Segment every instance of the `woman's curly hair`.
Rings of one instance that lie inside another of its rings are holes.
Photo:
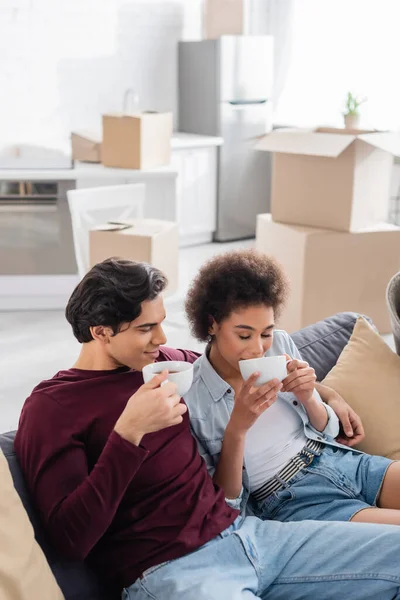
[[[185,309],[191,331],[195,338],[201,341],[207,341],[209,334],[209,328],[212,323],[212,319],[219,323],[230,315],[233,311],[250,306],[263,304],[274,309],[275,318],[279,316],[287,297],[289,288],[287,279],[281,267],[275,259],[258,251],[252,249],[233,251],[216,256],[203,265],[190,286],[185,303]]]

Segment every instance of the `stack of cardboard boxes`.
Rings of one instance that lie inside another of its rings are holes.
[[[385,301],[385,289],[392,275],[400,269],[400,228],[387,223],[389,194],[393,157],[400,155],[400,136],[390,133],[368,132],[323,128],[315,130],[277,130],[260,140],[258,149],[273,152],[274,159],[271,198],[271,214],[258,215],[256,239],[257,249],[276,257],[285,270],[291,282],[291,294],[279,325],[290,332],[294,331],[340,311],[356,311],[370,316],[381,333],[391,332]]]
[[[241,35],[246,33],[245,23],[246,11],[246,0],[204,0],[203,7],[203,39],[216,39],[223,35]]]

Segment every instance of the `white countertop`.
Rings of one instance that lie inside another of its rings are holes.
[[[53,180],[64,181],[88,179],[99,179],[103,178],[110,179],[128,179],[133,182],[136,179],[144,180],[164,177],[176,177],[178,172],[171,166],[162,167],[155,169],[139,170],[108,168],[100,164],[78,163],[76,167],[68,169],[0,169],[0,180],[23,181],[46,181]]]
[[[42,167],[34,168],[30,167],[26,168],[0,168],[0,180],[8,180],[21,181],[28,180],[32,181],[43,180],[66,180],[106,178],[115,179],[126,178],[132,181],[136,179],[144,180],[149,179],[171,177],[176,177],[177,173],[175,169],[170,165],[149,169],[140,170],[109,168],[100,164],[90,163],[83,163],[76,161],[74,168],[50,168]],[[171,148],[175,150],[205,147],[213,147],[222,145],[223,141],[220,137],[197,135],[188,133],[174,132],[171,142]]]

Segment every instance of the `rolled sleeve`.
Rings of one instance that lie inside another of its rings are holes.
[[[240,494],[235,498],[225,498],[226,503],[232,508],[238,510],[242,509],[241,508],[241,504],[243,497],[244,490],[243,486],[242,486]]]
[[[319,393],[315,388],[314,394],[319,401],[323,404],[327,412],[328,417],[328,421],[326,426],[322,432],[316,432],[334,438],[339,434],[339,420],[336,414],[330,406],[324,403]],[[288,336],[289,340],[288,341],[290,352],[293,358],[303,360],[300,353],[292,339]]]
[[[332,408],[328,404],[323,403],[328,415],[328,421],[326,426],[322,433],[327,436],[334,438],[336,438],[339,433],[339,420],[336,414]]]

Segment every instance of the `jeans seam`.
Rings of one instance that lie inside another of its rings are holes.
[[[258,582],[258,592],[256,593],[260,593],[261,589],[260,590],[261,580],[261,570],[260,565],[256,563],[255,559],[251,556],[251,554],[248,550],[242,538],[239,534],[238,531],[235,531],[231,534],[233,535],[237,538],[247,558],[253,567],[257,576]],[[254,546],[253,546],[254,549],[256,553],[256,550]]]
[[[392,462],[388,464],[386,468],[382,478],[380,484],[379,488],[375,496],[372,506],[380,508],[378,506],[378,502],[383,486],[385,478],[386,478],[387,472],[389,468],[393,463],[398,461],[392,461]]]
[[[290,490],[292,494],[292,497],[287,499],[283,501],[279,501],[279,499],[275,497],[275,507],[271,510],[266,510],[268,519],[274,520],[274,518],[281,509],[282,509],[289,503],[296,499],[295,493]],[[263,510],[261,513],[263,516],[265,513]]]
[[[346,573],[331,575],[302,576],[276,578],[271,585],[313,582],[322,582],[322,583],[330,581],[359,580],[371,579],[374,580],[385,580],[400,584],[400,577],[392,575],[373,572],[372,573],[354,574]]]
[[[152,566],[147,569],[142,573],[141,578],[142,579],[146,578],[146,577],[151,575],[158,570],[164,566],[173,561],[169,560],[167,561],[163,561],[163,562]]]
[[[351,486],[351,482],[345,474],[344,475],[349,484],[342,482],[336,478],[335,474],[329,468],[317,466],[319,468],[315,469],[310,468],[310,473],[323,477],[330,481],[333,485],[343,492],[346,493],[349,498],[353,500],[359,499],[359,495]]]
[[[157,597],[152,594],[147,588],[144,584],[143,581],[140,581],[140,585],[144,592],[153,600],[157,600]]]

